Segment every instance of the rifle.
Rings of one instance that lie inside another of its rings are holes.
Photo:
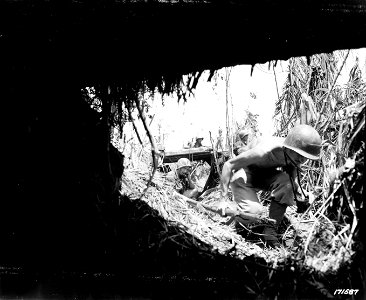
[[[238,217],[242,219],[246,222],[255,223],[262,223],[272,225],[276,225],[276,220],[272,219],[269,218],[261,215],[244,212],[238,209],[224,208],[219,208],[207,205],[195,200],[189,198],[174,191],[174,195],[179,197],[184,200],[191,205],[195,207],[200,206],[207,210],[218,214],[223,217],[230,216],[234,217]]]

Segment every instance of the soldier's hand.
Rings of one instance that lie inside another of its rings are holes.
[[[345,163],[344,166],[344,172],[346,173],[353,169],[354,169],[355,165],[355,159],[351,158],[347,158]]]
[[[338,171],[335,166],[336,165],[331,165],[327,170],[327,174],[329,178],[329,183],[332,184],[334,183],[338,176]]]
[[[305,201],[309,202],[309,204],[312,204],[313,203],[315,199],[315,195],[311,192],[309,192],[305,191],[306,197]]]

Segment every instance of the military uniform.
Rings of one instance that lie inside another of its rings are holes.
[[[257,196],[257,192],[261,190],[270,191],[272,200],[287,206],[295,205],[293,191],[289,175],[283,170],[286,164],[283,152],[283,146],[284,138],[279,138],[273,137],[264,142],[260,142],[253,148],[246,151],[247,155],[249,154],[253,162],[245,167],[235,171],[230,180],[230,186],[234,200],[242,210],[252,213],[262,213],[263,209]],[[296,175],[294,167],[290,168],[289,172],[296,183]]]
[[[177,165],[177,169],[169,172],[167,175],[167,179],[172,181],[173,183],[174,181],[174,187],[177,192],[189,198],[197,198],[198,194],[198,190],[195,188],[195,184],[192,181],[191,176],[188,171],[191,167],[191,162],[186,158],[182,158],[178,160]],[[189,168],[183,173],[181,172],[181,168]]]
[[[234,200],[238,207],[245,212],[261,214],[265,211],[257,196],[258,190],[270,191],[270,196],[271,204],[269,210],[269,217],[276,220],[278,226],[281,222],[284,216],[287,206],[295,204],[295,198],[306,198],[305,192],[301,197],[300,191],[300,187],[297,182],[297,168],[308,159],[316,160],[320,158],[321,140],[320,136],[312,126],[302,124],[292,128],[286,138],[272,137],[255,143],[252,148],[227,161],[223,166],[221,182],[224,195],[230,186]],[[263,233],[267,242],[272,245],[277,245],[278,241],[275,236],[277,228],[266,227]]]
[[[179,176],[176,170],[171,170],[173,171],[168,172],[166,178],[172,182],[174,182],[174,188],[178,193],[183,194],[184,194],[184,192],[190,189],[190,186],[187,178],[183,176]]]

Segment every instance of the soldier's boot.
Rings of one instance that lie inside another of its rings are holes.
[[[269,218],[275,219],[276,221],[276,225],[274,226],[266,226],[263,231],[263,238],[267,246],[274,247],[278,247],[281,245],[277,237],[277,233],[279,226],[283,219],[287,206],[288,205],[284,205],[272,200],[270,205],[269,212]]]

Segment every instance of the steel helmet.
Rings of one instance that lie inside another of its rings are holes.
[[[183,167],[191,167],[191,163],[190,163],[189,159],[185,158],[180,158],[177,163],[177,169],[179,169]]]
[[[244,137],[249,135],[249,132],[247,130],[243,129],[239,131],[238,134],[241,140],[242,139],[244,138]]]
[[[288,148],[309,159],[316,160],[320,159],[320,152],[322,141],[320,136],[316,130],[312,127],[308,125],[302,124],[296,126],[290,130],[284,142],[284,147]]]

